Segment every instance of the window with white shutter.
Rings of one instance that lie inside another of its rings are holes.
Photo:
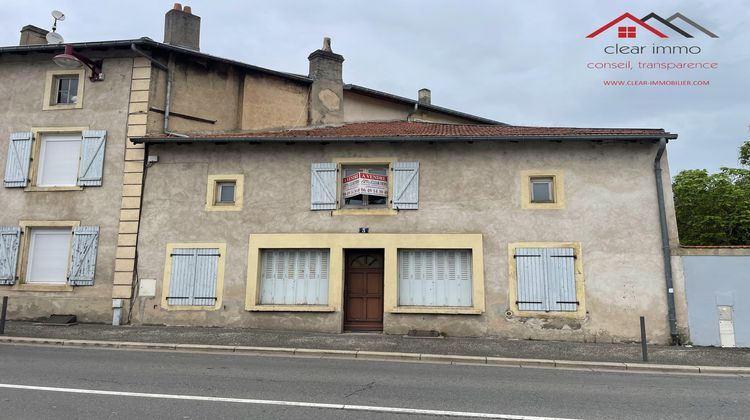
[[[64,285],[67,281],[68,267],[71,242],[71,228],[47,227],[33,227],[29,231],[28,261],[26,271],[25,284],[51,284]]]
[[[460,249],[399,249],[398,258],[399,306],[463,307],[472,307],[472,250]]]
[[[223,246],[199,248],[191,248],[168,245],[168,262],[166,270],[169,280],[164,299],[167,307],[198,307],[202,309],[212,308],[217,310],[220,305],[223,264]]]
[[[260,254],[261,266],[260,305],[328,305],[329,269],[329,249],[262,249]]]
[[[575,312],[579,309],[580,301],[577,296],[576,285],[576,253],[574,248],[563,247],[555,248],[517,247],[513,256],[515,262],[517,299],[515,303],[519,311],[564,312]]]

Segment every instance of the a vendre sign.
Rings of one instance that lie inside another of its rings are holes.
[[[387,197],[388,193],[388,177],[384,175],[373,174],[364,172],[358,172],[344,178],[343,179],[343,194],[346,199],[358,195],[363,194],[383,197]]]

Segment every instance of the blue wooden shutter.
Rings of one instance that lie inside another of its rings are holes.
[[[83,136],[79,168],[78,183],[79,186],[102,186],[104,159],[105,155],[106,131],[102,130],[88,130],[83,132]]]
[[[419,162],[394,162],[392,166],[393,172],[393,192],[392,205],[394,209],[418,209],[419,199]]]
[[[311,210],[333,210],[337,208],[337,163],[313,163],[311,169]]]
[[[262,251],[261,282],[260,304],[311,305],[323,305],[328,303],[329,263],[329,249],[268,249]]]
[[[32,132],[15,132],[10,135],[8,155],[6,162],[6,168],[4,182],[4,187],[26,187],[28,183],[30,161],[32,145]]]
[[[552,311],[575,312],[579,303],[576,296],[575,281],[575,253],[573,248],[547,248],[547,271],[548,295],[548,306]]]
[[[517,248],[514,256],[516,265],[517,285],[517,299],[516,303],[519,310],[526,311],[547,311],[547,295],[545,275],[544,252],[544,248]]]
[[[16,276],[17,260],[20,240],[20,228],[16,227],[0,227],[0,285],[14,285]]]
[[[578,304],[575,285],[575,250],[571,248],[517,248],[515,254],[517,282],[517,305],[519,310],[529,311],[562,312],[573,312],[577,310]]]
[[[68,284],[75,286],[93,286],[94,284],[97,253],[99,232],[99,226],[81,226],[73,229],[73,239],[71,253],[71,261],[70,272],[68,276]]]
[[[471,250],[427,249],[403,249],[398,251],[399,305],[404,306],[468,307],[472,306],[472,270],[471,263],[472,259]]]
[[[169,305],[207,306],[215,305],[217,297],[217,282],[219,254],[219,248],[180,248],[173,250],[171,255],[172,263],[170,277],[170,286],[166,300]]]

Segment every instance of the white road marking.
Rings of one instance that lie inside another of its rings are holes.
[[[515,420],[575,420],[562,418],[499,414],[491,413],[470,412],[435,410],[372,406],[321,403],[235,398],[185,395],[114,391],[55,387],[37,386],[14,384],[0,384],[0,388],[67,393],[149,398],[217,402],[299,407],[310,408],[376,412],[396,414],[414,414],[434,416],[492,419]]]

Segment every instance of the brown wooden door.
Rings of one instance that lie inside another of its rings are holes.
[[[383,251],[364,251],[359,250],[355,251],[347,251],[346,258],[344,318],[344,331],[382,331],[383,327]]]

